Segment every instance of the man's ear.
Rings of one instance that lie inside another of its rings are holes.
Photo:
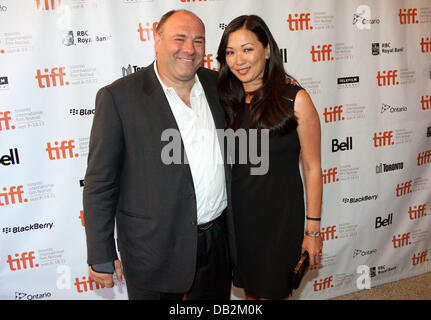
[[[157,54],[161,39],[161,35],[160,34],[156,32],[154,35],[154,47],[156,54]]]

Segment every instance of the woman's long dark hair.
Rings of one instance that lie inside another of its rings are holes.
[[[235,130],[241,125],[245,104],[245,92],[242,83],[230,70],[226,62],[226,49],[230,34],[240,29],[244,28],[254,33],[264,48],[269,44],[270,50],[270,57],[267,59],[261,87],[252,93],[253,97],[250,103],[251,119],[250,128],[263,129],[269,129],[274,132],[283,133],[289,132],[297,127],[297,123],[294,113],[293,108],[286,107],[286,98],[283,96],[287,83],[292,82],[290,77],[285,72],[279,48],[268,28],[264,21],[259,17],[255,15],[244,15],[238,17],[231,21],[224,31],[218,50],[217,59],[220,64],[220,68],[217,83],[217,88],[220,98],[220,102],[226,113],[226,126]]]

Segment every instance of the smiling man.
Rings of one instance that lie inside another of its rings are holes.
[[[156,62],[99,90],[96,99],[96,108],[90,140],[90,148],[84,190],[84,212],[89,270],[90,275],[96,282],[108,287],[113,287],[113,272],[121,280],[124,270],[129,299],[229,299],[231,286],[231,265],[235,260],[235,246],[232,240],[233,226],[230,201],[230,169],[223,160],[216,129],[224,129],[224,112],[219,104],[216,89],[216,72],[201,68],[202,59],[205,53],[205,30],[202,21],[190,11],[181,10],[167,12],[158,23],[155,39]],[[161,156],[165,143],[161,139],[163,131],[177,129],[181,136],[181,148],[188,160],[179,164],[165,164]],[[117,227],[118,245],[121,261],[117,257],[114,235],[114,223]]]

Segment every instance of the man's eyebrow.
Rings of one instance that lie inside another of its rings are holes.
[[[184,34],[174,34],[174,37],[178,37],[185,38],[188,36]],[[199,39],[205,39],[205,36],[197,36],[193,38],[194,40]]]

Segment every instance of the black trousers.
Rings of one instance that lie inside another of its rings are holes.
[[[207,230],[198,230],[198,241],[195,277],[192,286],[187,292],[177,293],[167,293],[150,291],[143,288],[134,287],[133,284],[127,284],[128,295],[130,300],[181,300],[185,299],[190,300],[226,300],[230,299],[231,283],[231,271],[226,229],[225,222],[225,216],[223,215]]]

